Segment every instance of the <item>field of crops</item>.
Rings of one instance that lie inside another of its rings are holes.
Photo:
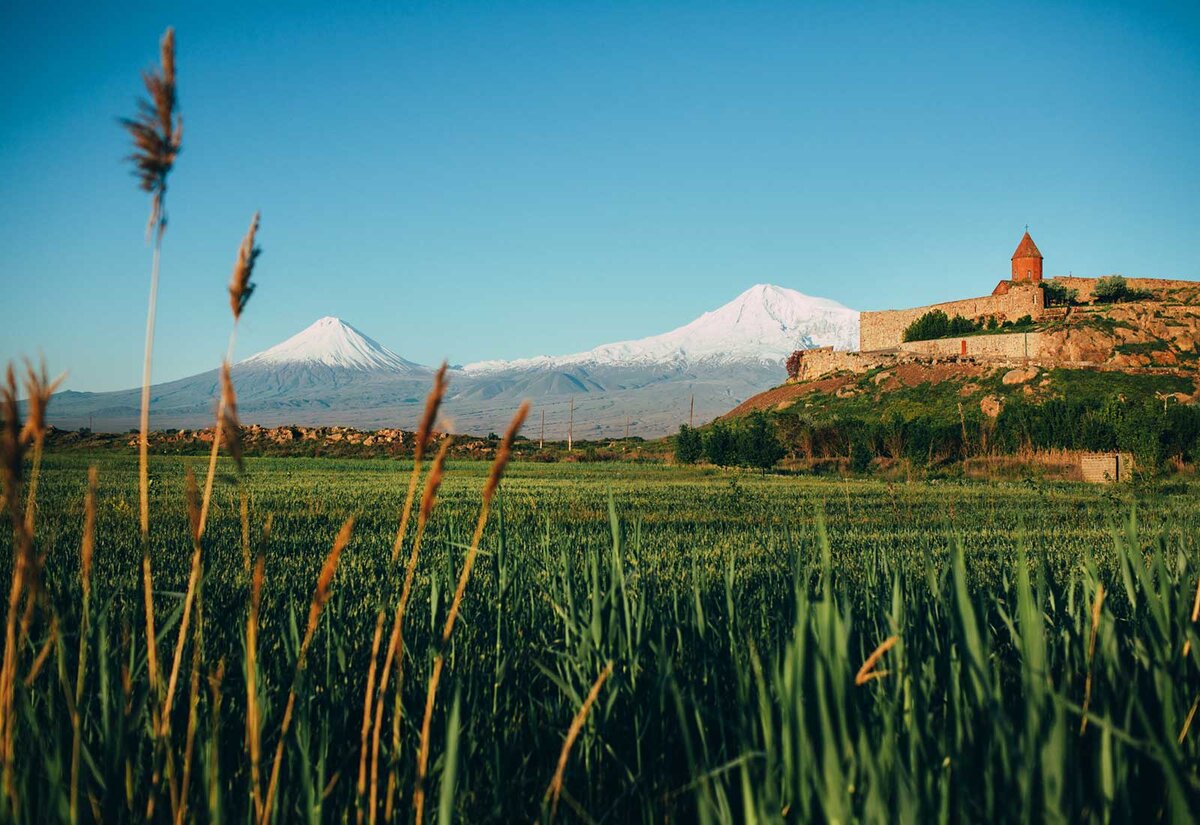
[[[486,463],[450,463],[421,548],[399,656],[381,693],[384,656],[417,521],[415,515],[396,565],[390,560],[412,464],[393,460],[251,459],[243,476],[223,462],[202,546],[195,612],[184,612],[193,548],[183,488],[187,465],[204,477],[198,457],[151,460],[151,552],[158,673],[178,672],[175,684],[150,685],[135,455],[50,453],[38,482],[35,548],[46,560],[17,664],[4,816],[15,821],[94,820],[217,821],[412,821],[418,786],[426,819],[473,821],[994,821],[1191,820],[1200,803],[1200,733],[1192,723],[1200,693],[1200,651],[1192,610],[1200,574],[1200,501],[1189,483],[1135,490],[1065,484],[934,482],[906,485],[635,464],[510,465],[488,521],[452,635],[444,630],[480,506]],[[88,463],[99,464],[89,616],[84,620],[80,570]],[[314,589],[340,527],[355,519],[309,645],[304,644]],[[264,571],[255,640],[247,641],[254,563],[261,553]],[[14,553],[9,535],[0,540],[0,574],[8,582]],[[441,670],[426,734],[422,733],[434,669]],[[277,789],[263,811],[263,794],[277,770]]]

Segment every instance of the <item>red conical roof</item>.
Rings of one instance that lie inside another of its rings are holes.
[[[1037,258],[1041,259],[1043,257],[1027,230],[1012,257],[1013,259],[1024,258]]]

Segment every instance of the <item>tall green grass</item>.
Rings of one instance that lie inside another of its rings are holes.
[[[841,484],[667,470],[515,467],[486,530],[454,634],[443,646],[443,631],[479,505],[480,468],[454,463],[428,527],[405,626],[398,740],[392,740],[393,704],[385,702],[381,790],[377,821],[411,821],[421,723],[431,669],[438,654],[446,663],[429,742],[427,818],[469,821],[849,821],[1190,820],[1198,805],[1196,703],[1200,690],[1200,652],[1192,612],[1199,574],[1194,494],[1166,495],[1144,501],[1141,525],[1129,503],[1069,484],[1042,491],[1042,512],[1017,513],[1028,492],[1019,486]],[[86,486],[83,462],[50,454],[42,476],[35,547],[46,556],[44,592],[19,657],[12,795],[4,811],[10,822],[68,821],[74,730],[80,730],[77,821],[142,821],[151,794],[159,793],[156,821],[246,822],[255,819],[246,728],[246,632],[251,573],[244,567],[238,485],[221,480],[203,542],[204,568],[167,739],[155,741],[140,592],[136,465],[107,456],[99,471],[90,605],[82,600],[79,561]],[[353,821],[370,803],[357,789],[364,696],[378,608],[393,603],[404,571],[391,566],[396,504],[404,498],[406,465],[251,462],[247,477],[252,554],[263,553],[265,571],[256,665],[264,778],[279,764],[279,782],[268,821]],[[164,481],[152,494],[158,649],[173,652],[180,628],[193,547],[181,482]],[[307,667],[297,668],[311,593],[336,528],[351,513],[359,516],[307,653]],[[569,745],[557,802],[549,793],[569,731],[609,661],[613,665]],[[859,671],[883,640],[898,637],[863,681]],[[281,719],[294,684],[294,720],[280,741]],[[180,477],[181,460],[163,460],[154,477]],[[29,685],[23,684],[48,638],[49,656]],[[0,573],[11,568],[11,542],[0,545]],[[1093,634],[1093,610],[1101,584],[1106,592]]]

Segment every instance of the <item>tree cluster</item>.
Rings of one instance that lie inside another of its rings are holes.
[[[949,317],[943,310],[930,310],[915,320],[904,330],[902,338],[904,342],[931,340],[972,333],[983,329],[983,322],[966,318],[960,315]]]
[[[704,431],[683,425],[675,438],[675,459],[681,463],[694,463],[703,459],[717,466],[745,466],[763,470],[773,467],[786,453],[773,421],[765,412],[757,411],[733,424],[717,420]]]
[[[807,419],[801,414],[784,413],[776,416],[777,431],[787,452],[800,459],[848,459],[853,471],[865,472],[875,458],[906,459],[919,466],[934,466],[984,454],[1013,454],[1025,449],[1060,449],[1133,453],[1137,466],[1151,472],[1171,460],[1200,463],[1200,407],[1156,400],[1128,401],[1118,396],[1093,400],[1054,399],[1039,404],[1019,399],[1011,400],[994,420],[986,417],[978,410],[963,410],[957,417],[903,416],[895,413],[876,419],[841,414],[820,422]]]

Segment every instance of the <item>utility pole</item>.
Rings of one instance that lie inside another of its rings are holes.
[[[694,418],[694,392],[691,396],[690,408],[689,413],[689,424],[688,422],[689,429],[693,428],[694,424],[693,420]]]
[[[539,442],[539,449],[544,449],[544,442],[545,420],[545,412],[544,407],[541,411],[541,428]]]
[[[570,400],[569,420],[568,433],[568,450],[570,453],[573,449],[573,423],[574,401],[573,396]]]

